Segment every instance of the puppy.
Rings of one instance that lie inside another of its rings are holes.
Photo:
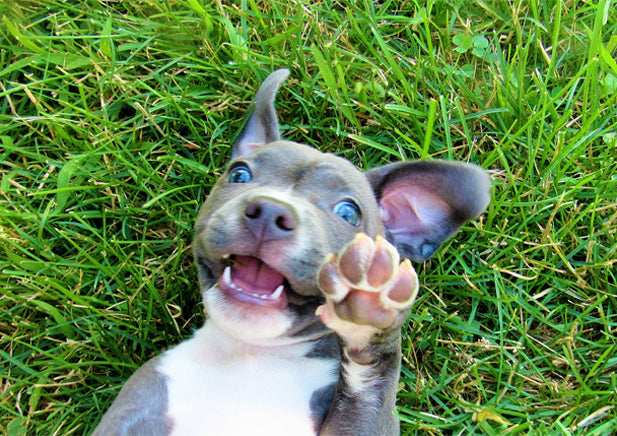
[[[418,292],[418,279],[409,260],[424,261],[465,222],[482,214],[490,199],[490,178],[474,165],[437,161],[395,163],[362,173],[347,160],[280,138],[274,103],[275,93],[290,72],[276,70],[266,79],[254,99],[252,115],[233,146],[231,162],[197,216],[193,248],[207,315],[205,325],[190,339],[146,363],[127,382],[93,434],[99,436],[124,435],[293,435],[352,435],[383,436],[400,434],[395,404],[401,357],[400,329]]]

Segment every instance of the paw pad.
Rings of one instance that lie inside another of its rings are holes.
[[[337,320],[349,323],[374,326],[379,329],[386,329],[405,319],[400,317],[412,304],[415,299],[418,288],[417,276],[410,262],[406,260],[401,263],[397,250],[383,238],[378,236],[375,240],[360,232],[339,254],[332,254],[326,260],[319,273],[318,282],[326,297],[327,303],[319,312],[326,324],[337,332]]]

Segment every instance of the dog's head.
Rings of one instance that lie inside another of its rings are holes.
[[[323,334],[325,328],[313,311],[324,301],[317,284],[317,273],[327,255],[339,251],[360,231],[372,237],[382,235],[396,245],[402,256],[421,261],[426,259],[466,221],[479,215],[485,208],[490,198],[490,180],[483,171],[473,165],[441,162],[403,162],[382,167],[363,173],[346,160],[304,145],[280,139],[274,99],[279,86],[288,74],[288,70],[278,70],[270,75],[262,85],[253,102],[253,111],[233,148],[231,162],[201,209],[197,219],[194,250],[208,316],[222,329],[243,340],[262,343],[302,340],[308,336]]]

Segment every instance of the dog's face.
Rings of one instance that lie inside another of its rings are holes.
[[[221,326],[243,336],[253,334],[264,339],[289,335],[290,329],[299,335],[319,331],[319,320],[313,313],[323,299],[316,283],[317,272],[328,254],[340,251],[359,231],[373,237],[385,234],[377,202],[366,176],[346,160],[297,143],[276,141],[232,160],[226,172],[219,180],[199,213],[196,226],[195,251],[204,287],[214,279],[219,278],[217,284],[206,292],[205,299],[208,314]]]
[[[273,101],[280,83],[287,77],[288,71],[278,70],[270,75],[262,85],[254,100],[254,111],[233,147],[232,160],[201,209],[197,219],[193,249],[197,263],[208,317],[220,328],[243,341],[264,344],[283,344],[321,335],[327,330],[314,311],[324,300],[317,284],[318,271],[330,253],[338,253],[359,231],[373,238],[381,234],[397,247],[401,256],[420,261],[425,260],[466,221],[479,215],[485,208],[490,198],[490,179],[483,171],[472,165],[442,162],[400,162],[363,173],[346,160],[297,143],[281,140]]]

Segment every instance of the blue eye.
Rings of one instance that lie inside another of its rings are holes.
[[[231,183],[247,183],[252,181],[252,174],[250,170],[247,166],[243,165],[239,165],[234,167],[229,171],[228,182]]]
[[[343,200],[336,204],[333,208],[333,212],[339,216],[344,220],[350,224],[354,226],[359,226],[360,222],[361,215],[358,206],[354,203],[348,200]]]

